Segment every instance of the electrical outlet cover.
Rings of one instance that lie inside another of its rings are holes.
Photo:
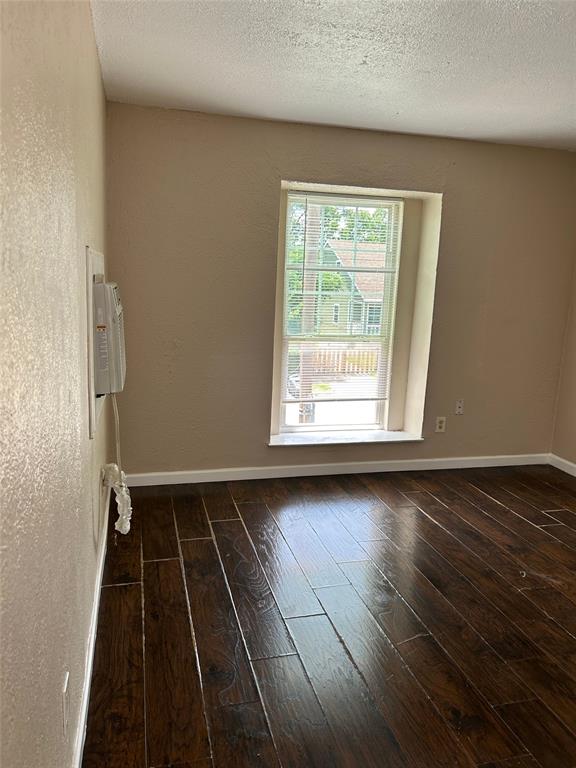
[[[436,416],[436,421],[435,432],[438,433],[444,433],[446,430],[446,417],[444,416],[438,416],[437,418]]]

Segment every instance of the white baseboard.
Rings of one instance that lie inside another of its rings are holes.
[[[576,463],[567,460],[554,454],[550,454],[549,462],[548,463],[560,470],[566,472],[566,473],[576,477]]]
[[[93,665],[100,599],[100,594],[105,560],[109,509],[111,493],[111,488],[108,486],[105,497],[105,513],[103,519],[103,527],[101,532],[97,560],[92,607],[86,651],[84,679],[80,709],[74,743],[73,760],[72,764],[73,768],[81,768],[82,756],[85,739]]]
[[[550,453],[539,454],[468,457],[360,462],[254,467],[243,467],[197,470],[157,472],[130,474],[127,477],[128,485],[133,487],[138,486],[163,485],[206,482],[305,476],[398,471],[445,469],[543,464],[550,463]]]

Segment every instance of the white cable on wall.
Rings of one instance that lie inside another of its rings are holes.
[[[117,403],[115,394],[111,394],[115,426],[116,464],[107,464],[104,468],[104,480],[105,484],[113,488],[115,493],[118,511],[118,518],[115,524],[115,529],[123,534],[127,534],[130,529],[130,523],[132,511],[130,492],[126,483],[126,476],[122,470],[120,440],[120,430],[119,417]]]
[[[120,430],[119,415],[117,403],[116,393],[111,394],[113,411],[114,415],[115,435],[116,457],[116,461],[119,471],[122,475],[121,451],[120,440]]]

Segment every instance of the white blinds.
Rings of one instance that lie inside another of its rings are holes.
[[[347,197],[297,192],[288,192],[284,292],[282,390],[281,428],[288,431],[301,428],[378,427],[382,423],[383,405],[388,396],[402,216],[402,201],[379,198]]]

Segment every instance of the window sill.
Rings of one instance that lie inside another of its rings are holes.
[[[268,445],[272,447],[276,446],[346,444],[360,444],[402,442],[415,442],[422,441],[424,437],[401,431],[369,430],[353,430],[349,431],[334,431],[299,433],[285,433],[271,436]]]

